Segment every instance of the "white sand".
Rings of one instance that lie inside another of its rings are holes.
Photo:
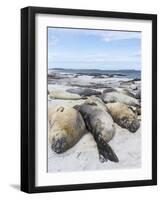
[[[119,159],[119,163],[115,163],[110,161],[102,163],[99,160],[98,154],[97,147],[92,135],[89,133],[85,134],[82,138],[74,147],[70,149],[66,152],[62,154],[57,154],[52,151],[49,144],[48,153],[48,172],[74,171],[93,170],[105,169],[128,168],[137,168],[141,167],[141,138],[140,129],[134,134],[126,130],[121,128],[116,125],[117,126],[116,133],[115,137],[109,143],[117,155]]]

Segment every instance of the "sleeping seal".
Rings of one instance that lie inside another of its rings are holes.
[[[73,108],[60,106],[58,106],[55,108],[50,110],[48,114],[49,130],[49,141],[51,145],[52,150],[57,153],[63,153],[77,143],[86,131],[86,129],[84,121],[81,115],[78,111]]]
[[[140,123],[138,119],[137,120],[137,115],[133,112],[131,108],[124,104],[118,102],[116,103],[110,103],[106,104],[109,112],[111,115],[114,121],[123,128],[127,128],[130,132],[134,132],[133,133],[137,131],[140,126]]]
[[[71,93],[80,95],[81,96],[86,96],[97,95],[101,95],[101,92],[91,89],[87,88],[69,88],[71,89],[67,89],[66,91]]]
[[[116,155],[108,143],[113,137],[115,133],[115,129],[113,120],[111,116],[103,109],[102,109],[96,105],[94,105],[94,103],[90,105],[86,103],[78,106],[75,106],[75,108],[79,110],[83,117],[87,128],[92,134],[97,144],[97,149],[98,147],[100,161],[103,162],[109,160],[114,162],[118,162],[119,161]]]
[[[81,99],[81,96],[77,94],[73,94],[65,91],[59,90],[52,90],[54,91],[50,92],[49,97],[51,99],[56,99],[71,100],[76,100]]]
[[[111,103],[118,102],[126,104],[132,106],[140,106],[139,101],[136,99],[120,92],[111,92],[109,93],[103,93],[102,96],[102,100],[106,103]]]

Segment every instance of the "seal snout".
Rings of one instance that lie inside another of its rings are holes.
[[[61,139],[54,140],[51,145],[52,150],[55,152],[59,154],[59,153],[63,153],[66,149],[67,143],[65,138],[59,138]]]
[[[129,129],[132,133],[136,132],[140,126],[140,124],[138,120],[134,120],[131,124],[131,125]]]

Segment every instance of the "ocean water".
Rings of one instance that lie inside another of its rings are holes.
[[[85,75],[93,76],[98,75],[112,75],[116,76],[125,77],[131,79],[141,79],[141,71],[137,70],[107,70],[91,69],[72,69],[56,68],[51,68],[53,69],[48,69],[48,73],[57,72],[61,73],[65,73]]]

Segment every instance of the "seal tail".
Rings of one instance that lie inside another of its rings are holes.
[[[100,137],[98,141],[97,139],[97,147],[99,152],[99,156],[100,162],[104,162],[109,160],[115,162],[119,162],[119,160],[117,156],[110,146],[106,141],[101,138]]]

